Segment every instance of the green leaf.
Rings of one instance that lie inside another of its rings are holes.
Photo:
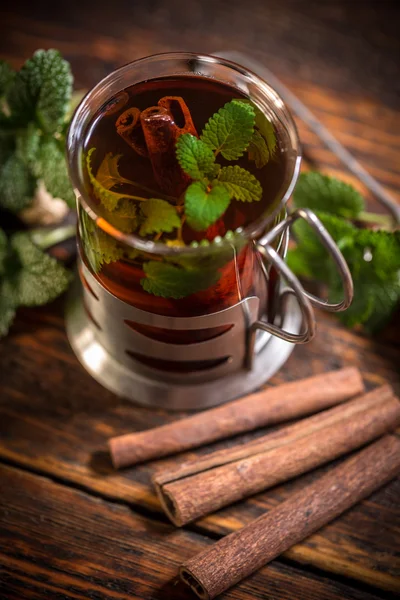
[[[185,212],[189,226],[195,230],[202,230],[206,229],[221,217],[229,206],[231,195],[224,185],[219,183],[213,184],[209,189],[203,182],[193,182],[187,189],[185,193]]]
[[[361,229],[357,229],[356,240],[357,245],[368,252],[371,256],[369,262],[373,264],[376,276],[382,281],[386,281],[400,270],[400,229],[393,232],[381,230]]]
[[[74,208],[76,203],[74,191],[69,177],[65,155],[63,151],[55,138],[49,137],[41,139],[35,158],[32,162],[32,170],[35,176],[42,179],[48,192],[54,197],[63,199],[70,207]]]
[[[5,233],[1,228],[0,230],[0,277],[5,271],[5,269],[6,259],[8,255],[8,241],[7,237]]]
[[[31,203],[36,189],[36,180],[22,160],[18,156],[15,152],[6,161],[0,172],[0,206],[5,209],[17,213]]]
[[[109,190],[123,181],[119,173],[118,164],[122,154],[120,154],[113,156],[112,153],[107,153],[104,158],[97,172],[96,177],[97,181],[106,189]]]
[[[229,160],[235,160],[241,157],[244,153],[248,146],[254,130],[255,118],[255,114],[253,106],[246,104],[233,101],[228,103],[209,119],[202,133],[201,138],[216,154],[221,153],[223,157]]]
[[[221,268],[231,261],[234,260],[246,243],[240,234],[229,231],[218,241],[211,241],[204,239],[200,242],[192,242],[190,247],[207,247],[209,251],[191,255],[183,252],[175,256],[164,257],[166,261],[176,264],[190,270],[198,270],[204,272],[215,271]],[[221,242],[228,241],[228,244]]]
[[[119,230],[126,233],[130,233],[134,232],[138,224],[138,220],[136,215],[137,209],[135,204],[131,200],[122,199],[115,210],[113,212],[107,211],[106,220]]]
[[[107,154],[99,168],[100,176],[101,180],[98,180],[93,174],[91,162],[93,153],[95,152],[96,148],[91,148],[88,152],[86,159],[87,171],[95,194],[107,210],[111,211],[115,210],[122,199],[143,200],[140,197],[123,193],[118,193],[113,191],[106,186],[116,186],[115,177],[115,168],[117,167],[119,156],[110,159],[111,153]],[[121,183],[120,179],[117,183]]]
[[[27,127],[19,131],[16,136],[16,151],[20,159],[29,167],[34,166],[38,153],[41,140],[41,132],[34,123],[29,123]]]
[[[299,179],[294,191],[293,200],[296,207],[310,208],[312,210],[330,213],[349,219],[355,219],[364,208],[365,206],[364,200],[357,190],[350,185],[333,177],[330,177],[317,172],[308,172],[300,175]]]
[[[400,232],[377,231],[368,229],[359,229],[339,217],[330,214],[318,213],[317,214],[341,250],[348,264],[354,283],[354,299],[350,307],[344,312],[339,314],[340,319],[348,328],[358,324],[363,324],[366,331],[375,333],[389,321],[391,315],[400,301]],[[288,265],[297,275],[318,280],[327,284],[329,288],[329,299],[333,302],[339,301],[343,294],[341,280],[332,260],[323,248],[316,235],[304,221],[297,221],[293,227],[298,245],[296,249],[290,251],[288,255]]]
[[[352,274],[354,285],[354,299],[352,305],[343,313],[339,315],[342,322],[349,327],[359,324],[363,325],[365,330],[370,333],[376,333],[387,324],[400,301],[400,240],[396,234],[390,242],[386,231],[365,231],[368,235],[372,233],[373,240],[364,245],[366,240],[358,237],[365,232],[359,230],[352,248],[345,248],[343,252]],[[330,284],[330,297],[331,301],[337,301],[342,297],[341,282],[337,273],[333,273]],[[387,260],[392,260],[392,266],[397,268],[385,271],[382,264],[380,252],[375,252],[374,247],[381,245],[380,251],[386,245],[391,254],[387,256]],[[380,237],[382,242],[377,242]]]
[[[249,144],[248,151],[248,156],[250,161],[254,161],[258,169],[263,168],[270,160],[273,156],[269,147],[268,147],[267,143],[258,130],[255,130]]]
[[[11,67],[6,61],[0,60],[0,98],[4,96],[7,92],[13,82],[15,77],[15,73]]]
[[[389,323],[394,312],[398,307],[400,303],[400,278],[396,282],[392,281],[388,282],[383,286],[379,284],[370,286],[368,293],[372,307],[368,319],[363,320],[364,329],[371,334],[376,334]]]
[[[144,290],[151,294],[158,296],[177,299],[186,297],[198,292],[206,289],[215,284],[219,278],[219,273],[214,269],[213,271],[193,270],[189,270],[167,263],[152,261],[143,264],[143,269],[147,277],[140,280]]]
[[[4,282],[0,281],[0,338],[7,334],[16,314],[16,307],[15,303],[9,293],[8,286]]]
[[[85,255],[92,269],[97,273],[100,271],[104,263],[108,264],[120,260],[124,255],[124,250],[115,239],[99,228],[83,209],[80,210],[80,235]]]
[[[335,268],[332,260],[316,234],[305,220],[299,219],[294,224],[292,228],[297,244],[297,248],[289,252],[288,257],[288,263],[291,269],[299,276],[310,276],[325,282],[329,284],[332,272]],[[357,231],[353,225],[334,215],[323,213],[316,213],[322,223],[339,246],[341,250],[348,246],[352,246],[354,237]]]
[[[0,124],[0,172],[2,167],[8,159],[14,153],[15,149],[15,137],[12,135],[2,135],[1,126]],[[0,184],[1,186],[1,179]]]
[[[219,173],[218,180],[228,191],[231,198],[246,202],[259,201],[262,197],[262,188],[260,182],[248,171],[236,165],[222,168]]]
[[[275,153],[277,145],[277,140],[274,127],[273,125],[262,111],[249,99],[240,99],[233,102],[244,103],[252,106],[255,112],[255,126],[256,128],[250,142],[248,150],[249,154],[249,159],[255,161],[257,168],[261,168],[271,160]]]
[[[166,232],[172,232],[174,228],[179,228],[181,224],[180,219],[176,211],[176,208],[164,200],[151,198],[141,204],[141,210],[145,218],[145,219],[140,228],[139,232],[142,237],[153,233]]]
[[[20,125],[24,125],[31,121],[35,121],[45,133],[54,133],[61,129],[67,113],[72,91],[72,84],[73,80],[69,63],[63,59],[58,51],[52,50],[39,50],[35,52],[32,58],[27,61],[16,75],[7,95],[7,101],[13,118],[18,120]]]
[[[176,144],[176,153],[178,161],[183,171],[188,174],[191,178],[195,179],[212,178],[215,172],[215,159],[214,154],[210,147],[205,142],[190,134],[182,134],[179,138]]]
[[[10,242],[11,248],[15,255],[16,267],[7,279],[7,286],[9,293],[9,297],[15,301],[15,305],[36,306],[45,304],[53,300],[67,289],[71,277],[69,272],[56,260],[35,246],[28,234],[19,232],[13,235]]]

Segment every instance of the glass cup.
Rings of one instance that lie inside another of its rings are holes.
[[[139,369],[151,378],[163,377],[173,382],[182,372],[193,377],[193,381],[221,377],[245,364],[251,367],[257,331],[261,330],[290,342],[301,343],[308,341],[314,334],[313,304],[329,310],[342,310],[351,302],[351,279],[346,263],[331,238],[313,213],[302,209],[288,217],[286,206],[298,177],[301,159],[300,145],[295,125],[283,101],[269,85],[249,70],[222,58],[188,53],[167,53],[144,58],[124,66],[109,75],[88,93],[77,109],[70,127],[67,144],[70,173],[78,203],[79,270],[83,286],[86,315],[102,344],[113,357],[128,368]],[[285,154],[285,168],[280,189],[263,214],[245,227],[234,230],[223,238],[217,236],[213,241],[182,247],[147,240],[122,230],[111,214],[105,212],[90,194],[83,170],[84,142],[89,125],[95,114],[113,97],[128,87],[141,82],[170,76],[209,78],[230,85],[246,95],[273,123],[279,140],[280,151]],[[288,226],[298,218],[305,218],[318,234],[336,263],[344,282],[344,301],[333,306],[306,293],[284,262],[288,239]],[[188,294],[172,292],[171,297],[162,297],[146,289],[145,279],[158,269],[160,265],[166,265],[168,269],[179,269],[190,282]],[[275,320],[289,295],[295,295],[303,317],[301,332],[284,331]],[[241,305],[242,327],[236,327],[240,340],[236,357],[232,361],[232,351],[227,352],[226,346],[235,340],[230,332],[236,314],[227,312]],[[289,284],[290,288],[282,288],[282,278]]]

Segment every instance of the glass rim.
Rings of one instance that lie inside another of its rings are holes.
[[[217,237],[207,245],[189,246],[169,246],[163,242],[147,240],[133,233],[124,233],[110,223],[101,215],[97,214],[86,199],[87,193],[83,183],[81,158],[78,145],[82,145],[82,140],[77,141],[75,134],[82,120],[89,117],[90,109],[89,102],[106,87],[137,66],[166,59],[177,60],[195,61],[207,64],[218,64],[247,78],[261,91],[268,102],[272,111],[276,116],[279,109],[283,114],[287,125],[290,129],[291,138],[295,141],[293,149],[296,155],[293,168],[287,185],[283,192],[279,192],[280,199],[272,211],[268,215],[263,215],[243,228],[233,231],[235,238],[244,243],[256,239],[267,227],[273,223],[285,207],[292,193],[300,171],[301,159],[301,153],[300,142],[296,126],[288,108],[283,100],[273,87],[251,70],[235,62],[215,55],[201,54],[193,52],[165,52],[149,55],[132,61],[114,70],[96,84],[83,98],[74,113],[67,133],[67,158],[69,170],[69,175],[73,185],[76,198],[90,218],[94,221],[98,227],[118,241],[142,252],[167,256],[206,253],[213,249],[229,246],[232,247],[232,240]],[[187,77],[200,75],[188,72],[179,75]],[[217,75],[214,80],[220,81]],[[151,76],[149,80],[157,78]],[[274,103],[276,107],[270,105]]]

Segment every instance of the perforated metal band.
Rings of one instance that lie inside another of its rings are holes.
[[[103,287],[81,260],[80,271],[84,286],[84,303],[91,320],[91,326],[98,340],[114,358],[129,368],[138,370],[146,376],[165,381],[178,382],[184,377],[186,383],[208,381],[221,377],[242,368],[247,359],[247,332],[258,317],[259,301],[257,297],[246,298],[232,307],[207,315],[191,317],[173,317],[156,314],[144,311],[122,301]],[[165,343],[135,330],[135,324],[174,331],[179,330],[192,330],[194,339],[196,330],[204,330],[224,326],[230,326],[227,331],[217,334],[206,341],[182,344]],[[168,361],[168,369],[156,368],[143,363],[141,357],[164,361]],[[182,373],[182,365],[184,363],[201,363],[198,368]],[[181,364],[176,372],[171,365],[175,362]],[[214,365],[207,368],[207,363]]]

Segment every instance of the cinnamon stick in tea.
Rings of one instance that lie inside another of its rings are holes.
[[[165,97],[160,99],[157,106],[150,107],[142,111],[140,118],[144,136],[152,166],[154,177],[160,187],[165,193],[178,198],[190,183],[191,179],[181,168],[176,157],[176,142],[180,135],[187,133],[197,136],[197,132],[193,123],[188,107],[181,97]]]
[[[206,550],[186,562],[180,569],[180,577],[203,600],[211,600],[229,588],[313,533],[395,477],[400,471],[400,439],[391,435],[387,435],[347,459],[270,511],[242,529],[223,538]]]
[[[263,390],[226,404],[163,426],[144,431],[111,438],[108,443],[114,467],[118,468],[180,452],[258,428],[279,423],[311,414],[340,403],[363,392],[364,386],[359,370],[353,367],[321,374]]]
[[[142,129],[140,117],[141,111],[137,108],[133,107],[126,110],[120,115],[116,122],[116,132],[122,137],[126,143],[140,155],[144,157],[148,157],[148,152],[144,137],[144,134]]]
[[[285,428],[275,434],[267,435],[253,443],[215,453],[185,465],[173,471],[158,473],[153,480],[159,497],[165,511],[175,525],[181,526],[239,500],[313,469],[367,443],[400,424],[400,403],[389,386],[383,386],[366,395],[302,421],[293,426]]]

